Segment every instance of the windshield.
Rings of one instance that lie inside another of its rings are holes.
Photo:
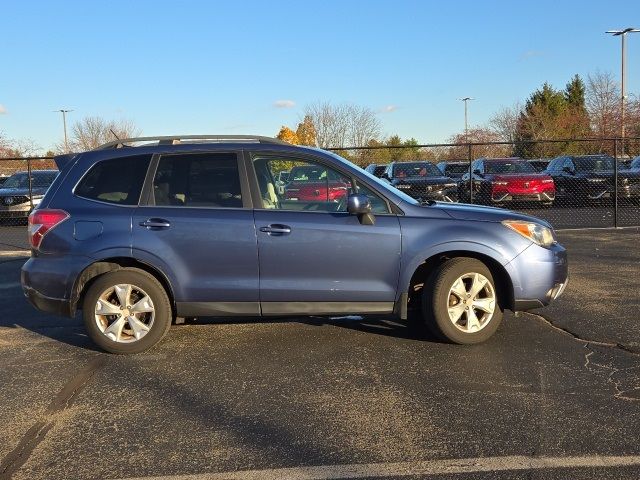
[[[595,157],[576,157],[573,159],[576,167],[576,171],[610,171],[614,170],[614,160],[612,157],[602,156]]]
[[[398,164],[393,167],[393,177],[397,178],[414,177],[428,177],[443,176],[442,172],[433,164],[428,162],[413,162],[409,163],[404,163]]]
[[[415,199],[403,192],[390,185],[390,183],[375,176],[365,170],[361,169],[360,174],[364,175],[371,183],[379,188],[384,192],[388,192],[400,198],[407,203],[414,205],[419,205],[420,203]],[[330,155],[343,163],[352,163],[342,157],[332,152],[326,151],[323,152]]]
[[[48,172],[44,173],[40,172],[34,172],[32,175],[32,188],[45,188],[51,185],[57,174],[57,172]],[[29,188],[29,183],[28,174],[25,172],[21,172],[13,175],[6,180],[2,186],[5,188]]]
[[[536,169],[529,163],[525,161],[506,161],[485,161],[485,171],[489,174],[505,174],[528,173],[537,173]]]

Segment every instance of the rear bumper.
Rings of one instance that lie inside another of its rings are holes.
[[[24,294],[33,306],[43,311],[60,315],[71,316],[75,313],[75,306],[71,301],[75,282],[79,275],[87,266],[93,262],[90,258],[72,255],[58,256],[39,254],[29,259],[21,268],[21,283]]]
[[[23,285],[23,291],[25,296],[34,307],[44,312],[65,316],[71,316],[70,308],[70,304],[68,300],[48,297],[44,295],[32,288]]]

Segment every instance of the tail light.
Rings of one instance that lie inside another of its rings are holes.
[[[30,244],[34,249],[38,249],[41,243],[43,238],[47,233],[65,220],[70,216],[66,211],[54,209],[43,209],[41,210],[35,210],[29,215],[28,222],[28,235]]]

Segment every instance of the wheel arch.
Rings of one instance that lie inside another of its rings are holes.
[[[502,263],[494,257],[486,253],[473,250],[457,249],[442,251],[429,256],[412,269],[412,273],[405,290],[402,291],[409,293],[407,294],[408,309],[419,308],[421,300],[422,289],[430,274],[440,265],[450,259],[457,258],[472,258],[480,261],[488,267],[491,273],[498,291],[498,297],[503,308],[507,309],[514,310],[515,306],[515,297],[513,281],[508,271]]]
[[[70,306],[71,316],[74,316],[78,309],[81,309],[85,294],[90,285],[100,276],[106,273],[119,270],[123,268],[137,268],[150,274],[158,280],[165,290],[169,298],[174,317],[176,313],[174,290],[168,278],[162,271],[155,267],[139,260],[129,257],[111,257],[96,261],[85,268],[77,278],[72,290],[70,300]]]

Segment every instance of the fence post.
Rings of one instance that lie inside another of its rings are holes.
[[[614,204],[614,227],[618,229],[618,168],[619,164],[618,159],[617,144],[617,140],[614,140]]]
[[[471,144],[468,144],[468,150],[469,172],[469,203],[473,205],[473,185],[472,158],[472,148]]]
[[[27,168],[29,187],[29,193],[30,209],[32,212],[33,208],[33,204],[32,185],[32,176],[31,159],[27,157]]]

